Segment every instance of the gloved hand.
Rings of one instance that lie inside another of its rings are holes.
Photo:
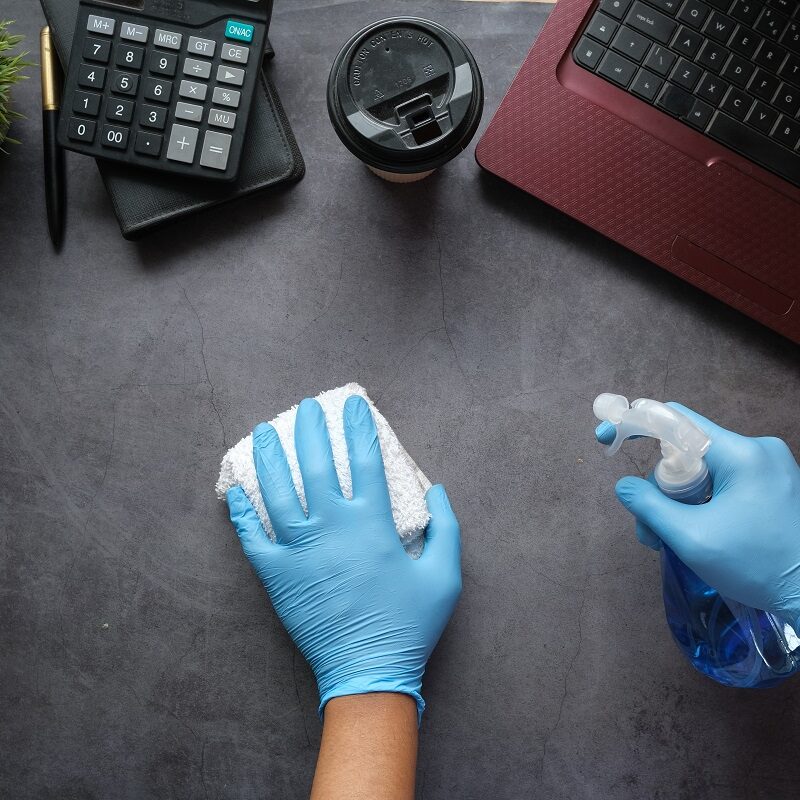
[[[652,476],[647,479],[624,477],[616,485],[617,498],[637,519],[637,534],[641,542],[657,549],[662,541],[703,580],[722,594],[751,607],[786,614],[796,625],[800,614],[800,469],[787,445],[778,438],[749,438],[727,430],[679,404],[668,404],[694,421],[712,439],[706,461],[713,480],[713,496],[707,504],[687,505],[668,498],[658,489]],[[613,426],[604,421],[596,430],[597,441],[608,445],[614,438]]]
[[[393,519],[379,440],[369,407],[362,397],[351,396],[344,406],[344,427],[352,474],[353,500],[344,498],[336,474],[324,412],[315,400],[305,399],[298,409],[295,427],[295,444],[308,507],[307,517],[295,491],[286,457],[274,427],[262,423],[254,430],[254,459],[261,493],[278,541],[270,541],[244,491],[236,486],[227,493],[230,515],[246,555],[267,590],[277,614],[314,671],[320,694],[320,714],[328,700],[338,696],[376,692],[401,692],[416,698],[420,717],[424,706],[420,688],[426,663],[454,609],[461,590],[459,526],[442,485],[431,488],[426,497],[432,518],[426,531],[424,551],[418,560],[411,560],[401,545]]]

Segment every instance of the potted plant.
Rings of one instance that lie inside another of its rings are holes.
[[[14,84],[26,77],[21,71],[31,63],[25,60],[26,53],[11,54],[23,37],[12,34],[9,29],[13,22],[6,20],[0,20],[0,151],[4,150],[4,143],[16,141],[7,136],[12,121],[22,115],[11,109],[11,89]]]

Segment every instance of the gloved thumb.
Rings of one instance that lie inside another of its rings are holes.
[[[460,538],[460,526],[450,505],[446,491],[442,485],[435,485],[427,492],[426,501],[431,518],[426,530],[424,550],[419,562],[434,562],[438,568],[453,567],[460,570],[461,543]]]
[[[636,517],[637,521],[648,528],[672,549],[681,549],[682,540],[690,529],[691,521],[688,517],[689,507],[669,498],[650,482],[637,477],[628,476],[618,480],[615,491],[621,504]]]

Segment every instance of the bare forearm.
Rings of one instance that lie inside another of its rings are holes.
[[[326,704],[322,741],[310,800],[413,800],[414,794],[418,735],[416,701],[408,695],[396,693],[372,693],[334,698]]]

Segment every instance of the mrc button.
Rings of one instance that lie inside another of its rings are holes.
[[[228,20],[226,24],[225,36],[229,39],[251,43],[254,33],[254,26],[250,24],[234,20]]]

